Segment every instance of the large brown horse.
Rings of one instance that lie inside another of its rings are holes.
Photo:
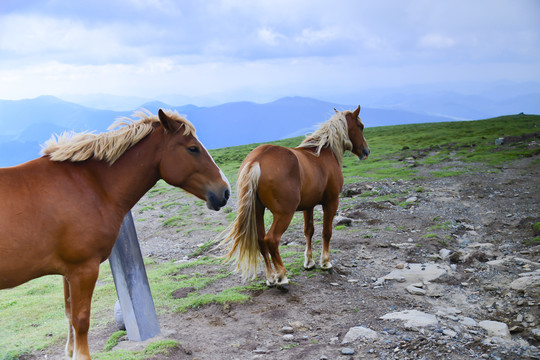
[[[230,191],[226,178],[197,138],[193,125],[174,112],[159,110],[158,116],[140,112],[134,114],[137,119],[124,119],[117,124],[118,129],[99,134],[85,133],[52,138],[43,149],[44,156],[15,167],[0,169],[0,289],[13,287],[38,277],[51,274],[64,275],[65,311],[70,324],[65,354],[78,360],[90,359],[88,339],[91,300],[100,264],[109,257],[126,213],[160,178],[172,185],[180,187],[206,201],[209,209],[218,210],[226,204]]]
[[[278,250],[281,237],[288,227],[296,211],[304,211],[306,244],[304,267],[309,270],[315,266],[312,256],[313,210],[316,205],[321,204],[324,212],[323,223],[323,247],[319,266],[329,270],[332,266],[329,260],[329,244],[332,233],[332,222],[339,204],[339,195],[344,181],[341,168],[344,151],[349,150],[359,158],[364,160],[369,154],[369,149],[363,134],[363,124],[358,116],[360,111],[360,105],[355,111],[338,112],[296,148],[288,148],[271,145],[262,145],[253,150],[245,159],[240,168],[237,184],[238,188],[238,216],[227,230],[221,244],[227,246],[228,250],[227,260],[235,259],[238,269],[242,271],[244,278],[256,276],[260,251],[266,267],[266,279],[268,286],[283,286],[288,284],[287,274]],[[264,212],[267,207],[273,215],[273,221],[269,230],[265,235]]]

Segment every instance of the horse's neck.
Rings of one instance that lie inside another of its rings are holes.
[[[103,164],[106,167],[101,167],[100,177],[104,188],[108,195],[115,203],[115,205],[120,207],[126,211],[133,207],[144,194],[153,187],[159,179],[158,165],[155,156],[156,152],[148,149],[149,146],[158,146],[155,142],[143,140],[124,153],[113,165]]]

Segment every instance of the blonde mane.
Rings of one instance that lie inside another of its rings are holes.
[[[341,167],[345,150],[352,150],[352,144],[348,136],[348,132],[347,121],[344,112],[336,112],[329,120],[322,124],[320,126],[317,130],[306,138],[297,148],[316,148],[316,155],[319,156],[321,151],[324,147],[330,147]]]
[[[74,162],[83,161],[90,159],[103,160],[112,165],[117,160],[129,149],[152,132],[156,124],[160,123],[158,116],[152,114],[147,110],[143,109],[134,113],[131,117],[123,117],[118,119],[109,127],[107,132],[97,134],[90,132],[75,133],[73,132],[65,132],[60,135],[53,135],[42,147],[42,155],[47,156],[53,161],[70,161]],[[179,115],[176,111],[166,110],[165,113],[172,119],[179,122],[184,128],[184,135],[191,135],[195,136],[195,127],[188,121]]]

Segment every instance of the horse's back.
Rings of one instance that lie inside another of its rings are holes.
[[[300,175],[300,166],[297,158],[293,153],[292,149],[280,146],[266,144],[268,145],[261,145],[250,152],[243,162],[241,168],[250,164],[259,163],[261,170],[261,174],[260,181],[283,182],[290,178],[298,179]]]
[[[340,169],[332,155],[328,156],[326,152],[317,157],[311,149],[299,148],[290,148],[273,145],[261,145],[252,151],[243,162],[242,167],[255,163],[259,163],[261,171],[258,194],[260,199],[266,207],[271,209],[286,200],[287,205],[294,204],[295,210],[302,210],[310,208],[323,202],[329,192],[333,196],[338,195],[342,184],[342,177]]]

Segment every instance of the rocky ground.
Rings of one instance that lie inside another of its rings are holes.
[[[426,177],[419,180],[375,181],[352,183],[345,186],[331,244],[333,271],[302,271],[292,275],[288,293],[275,288],[252,292],[250,301],[223,305],[214,304],[178,313],[160,314],[161,337],[176,340],[182,345],[166,358],[175,359],[520,359],[540,359],[540,257],[540,244],[533,239],[540,235],[533,225],[540,222],[540,167],[533,157],[497,168],[477,167],[475,171],[449,177],[432,177],[432,167],[421,170]],[[194,200],[186,196],[166,209],[149,205],[168,194],[149,193],[133,211],[143,254],[159,261],[191,261],[207,241],[215,237],[215,227],[229,223],[226,212],[211,213],[201,207],[190,213],[190,220],[183,228],[163,226],[164,213]],[[303,226],[301,221],[293,221],[282,242],[289,252],[303,253]],[[218,292],[228,287],[241,285],[240,277],[235,275],[221,279],[203,291]],[[102,349],[103,343],[114,329],[91,329],[91,347]],[[143,345],[121,340],[119,348],[136,348]],[[459,169],[463,164],[450,161],[437,167]],[[321,226],[317,224],[315,238],[321,238]],[[201,254],[219,254],[209,247]],[[201,267],[196,271],[215,271]]]

